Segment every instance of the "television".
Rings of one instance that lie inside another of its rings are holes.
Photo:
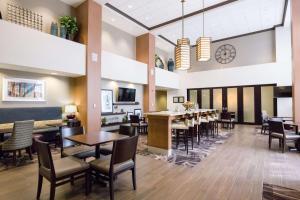
[[[292,97],[292,86],[281,86],[279,87],[274,87],[274,98],[281,98],[288,97]]]
[[[118,102],[135,102],[135,99],[136,89],[127,88],[123,88],[119,87],[118,90]]]

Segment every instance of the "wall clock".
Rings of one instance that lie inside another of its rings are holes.
[[[225,45],[220,46],[217,50],[215,54],[215,58],[217,61],[218,62],[222,64],[227,64],[231,62],[235,59],[236,55],[236,51],[235,47],[229,44],[225,44]]]

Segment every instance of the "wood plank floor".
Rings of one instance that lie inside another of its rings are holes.
[[[163,161],[159,161],[143,156],[137,156],[137,191],[132,191],[131,174],[127,173],[119,176],[115,183],[115,195],[116,199],[120,199],[169,200],[174,200],[205,199],[212,200],[216,199],[245,200],[256,200],[261,199],[262,189],[263,182],[279,185],[295,189],[300,190],[300,153],[294,152],[281,153],[278,148],[278,142],[274,141],[273,149],[269,152],[267,143],[268,137],[256,133],[254,126],[237,126],[233,131],[233,136],[229,139],[223,145],[219,145],[215,151],[199,164],[193,168],[188,168],[180,166],[174,166]],[[0,199],[18,200],[19,199],[35,199],[37,184],[37,165],[33,164],[23,167],[17,168],[0,173]],[[95,185],[91,194],[87,197],[84,196],[84,191],[82,186],[83,182],[78,180],[73,188],[69,184],[57,188],[56,195],[56,199],[109,199],[108,189]],[[42,195],[42,199],[48,199],[49,195],[49,183],[44,180]]]

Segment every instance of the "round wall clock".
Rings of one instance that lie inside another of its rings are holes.
[[[235,47],[229,44],[225,44],[225,45],[220,46],[217,50],[215,54],[215,58],[217,61],[218,62],[222,64],[227,64],[233,61],[236,56],[236,51]]]

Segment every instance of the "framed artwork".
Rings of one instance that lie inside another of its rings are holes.
[[[133,112],[127,112],[127,118],[129,122],[130,120],[130,116],[134,114]]]
[[[104,113],[112,113],[113,111],[113,92],[112,90],[102,89],[101,92],[101,112]]]
[[[179,103],[179,101],[178,97],[173,97],[173,103]]]
[[[24,79],[14,78],[3,78],[2,99],[4,101],[33,101],[38,102],[45,101],[45,82],[41,80]]]
[[[184,103],[185,99],[184,96],[180,96],[179,98],[178,96],[178,102],[180,103]]]
[[[140,109],[134,109],[134,115],[138,115],[140,119],[142,116],[142,110]]]

